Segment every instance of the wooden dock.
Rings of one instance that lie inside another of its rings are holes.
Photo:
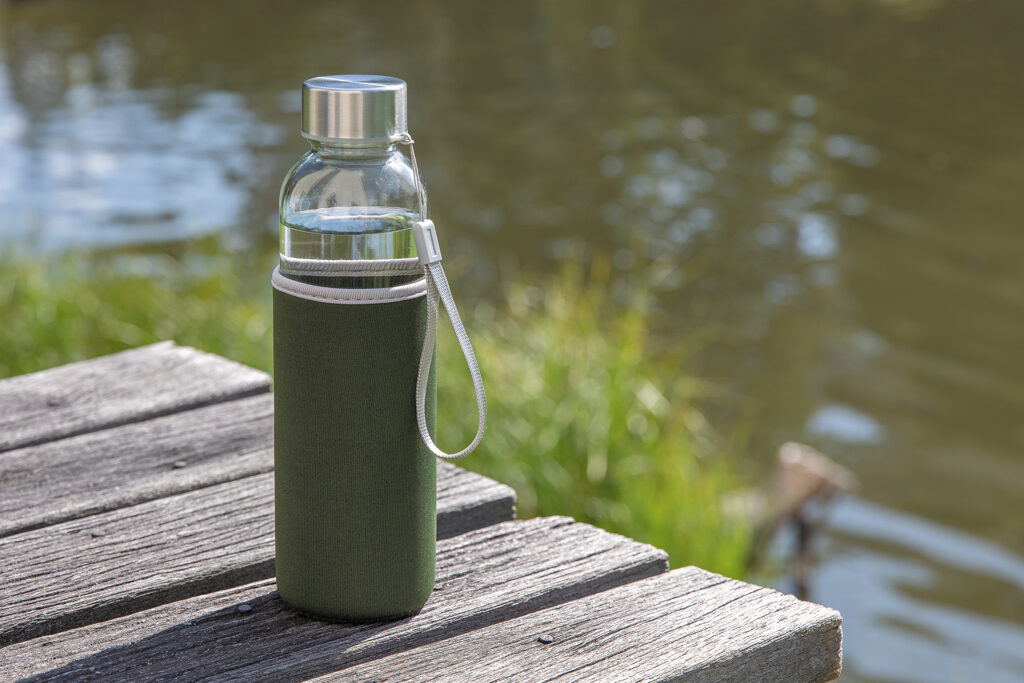
[[[168,342],[0,381],[0,680],[176,680],[532,681],[553,680],[815,681],[835,679],[841,667],[841,617],[837,611],[691,567],[669,571],[664,551],[563,517],[514,520],[515,493],[506,486],[439,461],[437,581],[433,596],[417,615],[387,624],[326,624],[296,614],[279,600],[274,587],[272,401],[269,376],[227,360]]]

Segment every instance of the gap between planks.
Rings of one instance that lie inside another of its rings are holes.
[[[490,681],[513,680],[525,683],[545,681],[683,681],[693,683],[764,681],[826,681],[838,677],[842,667],[841,615],[836,611],[764,588],[719,576],[690,566],[473,631],[451,639],[422,645],[316,679],[320,681],[370,681],[404,683],[426,680]]]
[[[147,419],[218,402],[270,391],[270,377],[265,373],[218,356],[167,341],[93,359],[64,365],[34,373],[0,380],[0,452]]]
[[[265,394],[231,401],[9,451],[0,455],[0,537],[273,470],[273,395]]]
[[[175,600],[273,576],[273,474],[261,474],[17,534],[0,539],[0,645],[108,619]],[[445,537],[514,518],[515,494],[510,488],[446,463],[438,463],[438,536]]]
[[[280,601],[271,581],[191,598],[93,625],[12,645],[0,650],[0,677],[40,676],[36,680],[68,680],[87,675],[110,681],[149,679],[196,680],[209,677],[242,680],[298,680],[338,670],[410,648],[466,634],[489,625],[664,572],[667,567],[667,555],[654,547],[565,518],[539,518],[489,526],[438,542],[437,589],[424,608],[412,617],[384,624],[327,624],[298,615]]]
[[[272,471],[273,467],[273,395],[253,396],[7,452],[0,455],[0,537],[10,535]],[[438,494],[466,516],[459,527],[464,529],[513,518],[514,493],[510,488],[438,460]]]

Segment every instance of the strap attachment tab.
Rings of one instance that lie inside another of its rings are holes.
[[[435,225],[432,220],[426,219],[425,220],[417,221],[412,224],[412,229],[416,245],[419,261],[423,266],[442,261],[441,252],[437,237]]]

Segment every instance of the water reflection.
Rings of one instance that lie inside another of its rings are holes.
[[[880,424],[872,417],[850,407],[838,404],[830,404],[821,407],[809,419],[806,426],[808,432],[818,437],[851,444],[878,444],[884,440],[884,431]]]
[[[875,625],[870,629],[851,633],[844,628],[844,648],[855,674],[885,680],[939,680],[1018,681],[1024,666],[1024,629],[1017,618],[1024,607],[1024,560],[998,546],[909,515],[898,514],[861,501],[847,500],[834,511],[832,525],[836,532],[829,559],[816,579],[818,590],[844,595],[836,605],[847,620]],[[1003,608],[989,618],[974,614],[971,605],[979,596],[969,588],[959,598],[940,605],[926,598],[944,585],[976,586],[983,582],[1004,596]],[[885,645],[894,637],[902,644],[898,652]]]
[[[75,51],[60,65],[54,53],[32,50],[20,56],[15,52],[0,73],[0,119],[4,124],[4,162],[0,166],[0,241],[24,243],[26,230],[41,249],[182,239],[198,234],[230,228],[246,213],[245,206],[250,192],[268,180],[256,171],[258,149],[280,143],[281,131],[275,126],[261,123],[240,93],[211,90],[172,93],[169,89],[131,89],[134,54],[125,36],[106,36],[99,40],[93,55]],[[48,100],[35,114],[29,113],[37,95]],[[16,92],[28,93],[29,107],[18,106]],[[66,76],[65,88],[47,87]],[[11,62],[16,66],[22,66],[11,78]],[[40,93],[35,93],[36,83],[44,84]]]
[[[253,0],[243,15],[227,5],[194,1],[138,7],[121,0],[99,3],[39,0],[0,6],[0,242],[24,244],[30,233],[45,249],[177,240],[214,230],[263,252],[273,248],[277,183],[304,147],[296,132],[297,86],[305,75],[337,71],[395,72],[410,81],[411,121],[439,225],[443,222],[466,305],[493,292],[503,257],[545,268],[556,260],[608,257],[617,268],[647,267],[657,291],[663,345],[694,329],[712,337],[699,367],[730,394],[707,408],[717,421],[754,420],[750,476],[768,469],[775,446],[789,439],[809,441],[856,470],[874,507],[854,507],[841,518],[816,598],[845,609],[851,679],[913,679],[909,661],[948,662],[952,678],[974,648],[996,665],[968,670],[984,677],[1021,669],[1016,627],[989,639],[988,631],[1022,619],[1006,610],[1006,584],[970,567],[955,575],[907,552],[884,530],[903,527],[897,509],[960,533],[944,540],[965,555],[979,539],[1017,555],[1024,553],[1024,436],[1019,417],[1024,408],[1024,276],[1018,262],[1024,243],[1020,112],[1024,87],[1014,66],[1024,56],[1017,35],[1024,11],[1017,2],[994,0],[981,8],[958,2],[794,1],[722,3],[506,3],[499,5],[403,3],[400,11],[363,3]],[[843,601],[861,592],[871,609]]]

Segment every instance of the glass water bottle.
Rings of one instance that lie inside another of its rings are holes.
[[[335,76],[310,79],[303,86],[302,133],[312,147],[288,173],[280,197],[281,224],[280,267],[274,275],[274,337],[275,563],[279,595],[286,603],[315,618],[351,622],[395,618],[417,611],[430,596],[434,586],[436,525],[436,461],[422,434],[434,435],[434,378],[420,382],[424,344],[431,330],[424,267],[417,258],[412,224],[426,212],[421,183],[400,145],[409,141],[406,124],[406,84],[399,79],[379,76]]]
[[[418,275],[391,275],[355,276],[331,267],[342,261],[414,258],[415,245],[410,225],[421,217],[422,184],[398,142],[407,137],[406,104],[406,82],[394,77],[356,75],[319,77],[307,80],[302,89],[302,135],[309,140],[311,148],[292,168],[284,181],[280,197],[280,267],[282,275],[302,282],[331,287],[385,287],[415,279]]]

